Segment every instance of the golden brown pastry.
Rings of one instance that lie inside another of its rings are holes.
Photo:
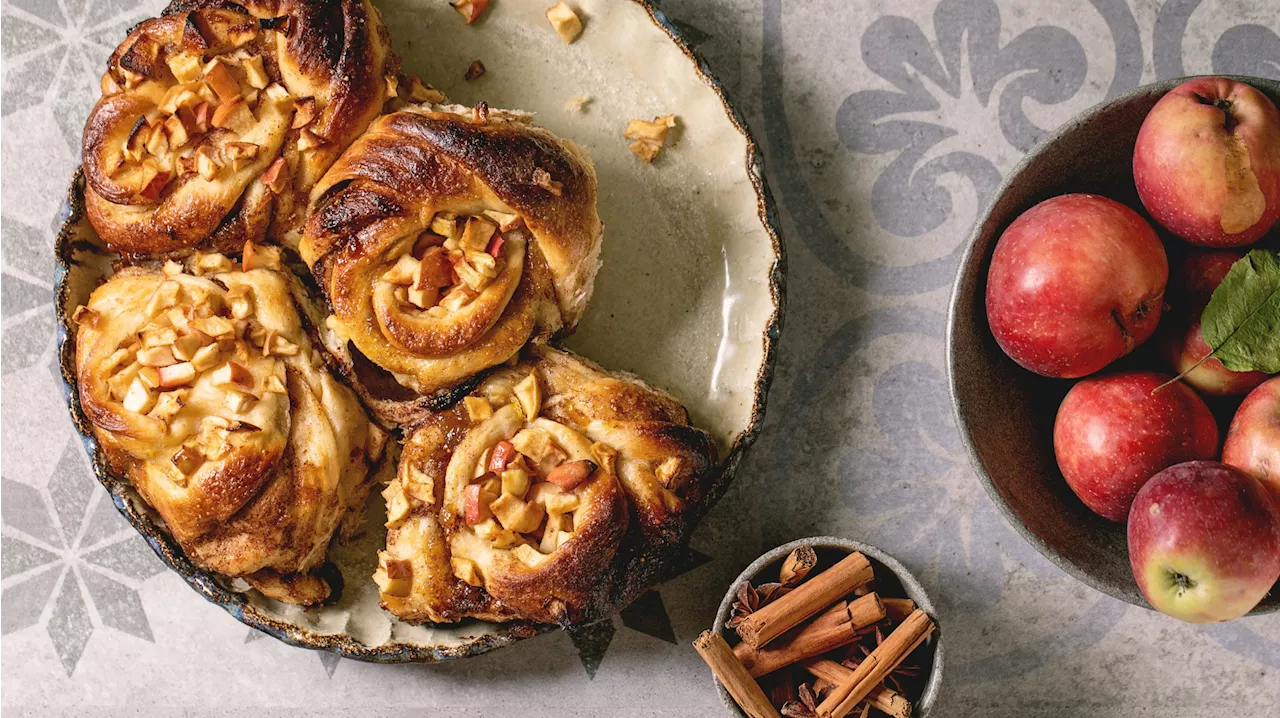
[[[415,106],[377,119],[332,167],[313,192],[313,207],[299,249],[333,306],[326,343],[342,360],[353,383],[378,416],[403,423],[424,406],[447,406],[449,392],[484,370],[511,359],[529,340],[542,340],[575,326],[587,305],[598,264],[602,227],[596,212],[596,179],[590,160],[575,146],[531,124],[528,114],[485,109],[483,105],[474,109]]]
[[[199,245],[227,251],[268,236],[289,241],[303,221],[308,192],[346,146],[377,116],[396,85],[397,59],[390,54],[388,34],[370,0],[187,0],[172,3],[163,16],[141,22],[114,52],[102,81],[102,96],[86,121],[82,150],[86,179],[85,201],[89,219],[110,249],[127,254],[167,253]]]
[[[687,413],[674,399],[629,376],[611,374],[571,353],[532,345],[519,363],[495,371],[453,409],[435,414],[409,431],[396,478],[386,488],[389,533],[375,575],[385,607],[407,622],[451,622],[467,617],[575,624],[605,615],[663,577],[667,565],[704,509],[718,476],[717,453],[709,434],[688,425]]]
[[[386,434],[368,419],[354,394],[331,376],[304,329],[295,305],[294,278],[280,269],[277,248],[249,246],[243,267],[220,254],[194,254],[185,267],[170,260],[162,270],[135,267],[122,270],[94,291],[87,305],[77,311],[76,365],[81,405],[113,470],[130,480],[196,565],[226,576],[241,577],[270,597],[307,605],[326,599],[331,588],[317,573],[335,533],[344,536],[354,529],[386,444]]]

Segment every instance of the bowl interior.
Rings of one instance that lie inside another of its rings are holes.
[[[927,594],[915,578],[896,560],[874,547],[851,540],[834,537],[818,537],[793,541],[771,550],[749,565],[731,584],[719,607],[714,626],[731,646],[741,642],[735,631],[725,628],[740,584],[747,581],[755,585],[777,581],[782,564],[792,551],[803,545],[814,547],[819,562],[811,575],[827,569],[854,551],[862,553],[871,563],[875,578],[873,586],[880,595],[887,597],[904,597],[912,599],[917,606],[937,622],[937,614]],[[941,687],[943,659],[941,625],[905,661],[920,666],[919,675],[903,681],[905,693],[912,702],[914,718],[921,718],[930,715]],[[720,695],[732,714],[740,716],[745,715],[718,680],[713,679]]]
[[[986,278],[994,247],[1001,233],[1020,213],[1044,199],[1069,192],[1090,192],[1113,198],[1145,214],[1134,187],[1131,160],[1136,138],[1145,116],[1158,99],[1181,81],[1176,80],[1142,87],[1082,114],[1039,145],[1008,175],[994,202],[976,224],[956,282],[951,304],[948,355],[951,390],[957,421],[977,471],[1002,514],[1047,558],[1086,584],[1137,606],[1148,607],[1131,574],[1125,527],[1096,516],[1070,490],[1056,465],[1051,433],[1057,408],[1072,382],[1041,377],[1019,367],[999,347],[989,329],[985,309]],[[1145,346],[1112,366],[1116,368],[1160,365]],[[1280,82],[1255,78],[1235,78],[1250,83],[1280,105]],[[1280,596],[1273,592],[1253,612],[1258,613],[1280,610]],[[1233,406],[1211,404],[1224,431]],[[1170,249],[1176,252],[1180,243],[1154,225]]]

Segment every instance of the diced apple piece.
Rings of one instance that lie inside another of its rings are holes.
[[[536,371],[531,371],[529,375],[515,386],[513,391],[519,405],[527,421],[533,421],[538,415],[542,400],[541,388],[537,378]],[[535,460],[542,457],[535,456]]]
[[[576,494],[563,491],[558,493],[544,492],[540,492],[540,496],[548,513],[553,514],[564,514],[576,510],[580,504],[580,500]]]
[[[508,213],[495,210],[485,210],[484,215],[491,220],[496,223],[499,229],[504,232],[517,228],[523,224],[523,219],[517,214]]]
[[[517,497],[523,500],[530,486],[530,478],[528,473],[523,470],[517,468],[513,468],[502,472],[502,482],[503,492]]]
[[[265,186],[275,194],[279,195],[284,191],[287,182],[286,161],[284,157],[279,157],[274,161],[263,175],[261,179]]]
[[[292,123],[292,129],[298,129],[302,128],[312,123],[317,115],[317,104],[314,97],[306,97],[295,100],[295,112]]]
[[[141,334],[141,338],[143,346],[148,348],[152,347],[173,345],[176,341],[177,337],[176,333],[172,328],[166,327],[157,327],[144,330]]]
[[[259,155],[259,145],[248,142],[231,142],[226,145],[227,153],[231,160],[233,170],[238,170],[242,167],[252,162]]]
[[[181,83],[193,82],[201,79],[203,75],[200,59],[197,55],[182,53],[184,54],[171,55],[167,60],[167,64],[177,81]]]
[[[151,201],[158,199],[165,185],[171,177],[171,173],[167,171],[162,171],[148,162],[144,164],[143,180],[139,186],[138,197]]]
[[[223,317],[215,316],[196,318],[191,321],[191,326],[198,331],[211,337],[218,338],[231,336],[234,332],[234,324],[229,320]]]
[[[546,477],[547,481],[558,486],[565,491],[571,491],[581,484],[597,470],[597,466],[594,462],[587,460],[577,460],[562,464],[549,472]]]
[[[470,585],[479,587],[483,585],[483,581],[477,565],[473,561],[463,558],[455,557],[451,559],[451,566],[453,573],[457,578]]]
[[[183,476],[189,476],[199,469],[205,462],[205,458],[201,452],[196,448],[192,446],[182,446],[175,454],[171,460],[174,465]]]
[[[155,405],[148,414],[153,418],[167,422],[184,407],[187,390],[176,390],[160,394]]]
[[[439,297],[439,291],[436,289],[418,289],[410,287],[406,293],[406,297],[409,303],[414,305],[419,309],[427,309],[435,305]]]
[[[426,250],[421,259],[413,280],[415,288],[424,289],[431,289],[449,286],[453,283],[453,269],[448,259],[446,251],[441,247],[431,247]]]
[[[233,100],[219,105],[212,115],[210,122],[213,127],[231,130],[239,134],[243,134],[253,127],[254,116],[243,98],[238,97]]]
[[[215,179],[221,166],[220,162],[214,157],[214,150],[205,144],[197,149],[195,154],[197,171],[201,177],[207,181],[211,181]]]
[[[409,83],[409,99],[414,102],[443,103],[446,99],[443,93],[429,85],[425,85],[418,77],[411,77]]]
[[[473,23],[486,11],[489,4],[489,0],[451,0],[451,6],[460,13],[468,25]]]
[[[497,226],[488,220],[477,217],[472,217],[467,220],[460,242],[460,247],[465,251],[483,252],[487,249],[490,239],[497,230]]]
[[[546,10],[546,17],[565,44],[572,43],[581,33],[584,28],[579,16],[562,0]]]
[[[219,348],[215,343],[202,347],[196,351],[189,362],[200,372],[206,371],[216,366],[219,360]]]
[[[269,375],[264,379],[263,390],[269,393],[287,394],[287,389],[283,379],[275,375]]]
[[[512,555],[526,565],[532,568],[538,567],[548,560],[548,556],[542,553],[529,544],[521,544],[512,549]]]
[[[387,520],[385,524],[387,528],[396,528],[408,517],[412,507],[408,497],[398,484],[392,483],[384,493],[387,499],[386,507],[387,513]]]
[[[493,447],[488,464],[488,470],[494,472],[503,472],[511,462],[515,459],[517,453],[513,444],[508,441],[504,440],[499,442]]]
[[[264,68],[263,59],[260,55],[251,55],[242,62],[241,66],[245,73],[247,82],[254,88],[259,89],[264,89],[270,84],[270,80]]]
[[[493,413],[492,406],[488,399],[481,397],[468,396],[463,399],[464,407],[471,422],[476,423],[483,421],[491,417]]]
[[[197,373],[193,365],[189,362],[182,362],[159,368],[160,387],[167,389],[186,385],[195,379]]]
[[[464,521],[469,526],[475,526],[491,516],[489,507],[481,498],[482,488],[480,484],[473,483],[464,488]]]
[[[227,362],[213,372],[211,380],[214,385],[223,388],[240,388],[252,390],[254,386],[254,379],[252,373],[244,366],[235,362]]]
[[[302,129],[299,133],[297,141],[297,147],[299,151],[306,151],[323,145],[326,142],[319,136],[307,129]]]
[[[375,581],[378,585],[382,594],[393,597],[404,597],[409,595],[412,589],[412,564],[408,560],[392,558],[385,552],[380,552],[380,565],[374,576]]]
[[[278,107],[284,107],[293,104],[293,98],[283,86],[277,83],[272,83],[262,91],[267,100],[271,101]]]
[[[137,360],[142,366],[159,367],[168,366],[177,363],[170,347],[166,346],[157,346],[140,349],[137,354]]]
[[[126,410],[137,413],[145,413],[153,407],[155,402],[155,397],[140,379],[135,378],[130,384],[127,392],[122,403]]]
[[[458,222],[456,217],[453,213],[443,212],[438,212],[433,217],[430,224],[430,230],[434,233],[447,238],[453,236],[457,230],[457,226]]]
[[[528,503],[508,493],[504,493],[488,505],[502,527],[520,533],[525,533],[535,530],[545,515],[544,509],[540,505],[533,503]]]
[[[204,66],[204,78],[206,82],[224,104],[229,104],[240,99],[241,91],[239,84],[225,62],[220,58],[215,58]],[[215,126],[219,126],[215,120]]]
[[[169,146],[168,134],[164,131],[153,131],[148,139],[146,146],[147,151],[154,156],[161,156],[168,152]]]
[[[263,346],[263,350],[264,356],[292,356],[297,355],[300,351],[300,347],[279,334],[269,333]]]
[[[623,134],[624,138],[634,140],[628,148],[646,163],[650,163],[658,156],[665,144],[669,129],[675,126],[675,115],[668,115],[655,118],[652,122],[635,119],[631,120]]]
[[[159,370],[155,367],[149,367],[143,366],[137,372],[137,378],[149,389],[154,389],[159,387],[160,383],[160,379]]]
[[[200,133],[206,132],[209,130],[213,107],[209,101],[200,102],[193,106],[192,111],[192,116],[194,123],[193,128],[188,128]]]
[[[230,390],[226,392],[225,405],[228,410],[235,414],[245,413],[251,407],[254,401],[254,397],[246,393],[234,390]]]

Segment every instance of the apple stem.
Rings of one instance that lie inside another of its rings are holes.
[[[1211,358],[1213,358],[1213,351],[1203,357],[1192,366],[1182,372],[1173,378],[1152,390],[1152,396],[1169,386],[1177,382],[1196,369]]]

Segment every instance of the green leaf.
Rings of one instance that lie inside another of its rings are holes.
[[[1266,250],[1257,249],[1235,262],[1212,296],[1201,317],[1202,332],[1206,343],[1214,349],[1213,356],[1221,361],[1227,369],[1238,372],[1258,370],[1267,373],[1280,373],[1280,254]]]

